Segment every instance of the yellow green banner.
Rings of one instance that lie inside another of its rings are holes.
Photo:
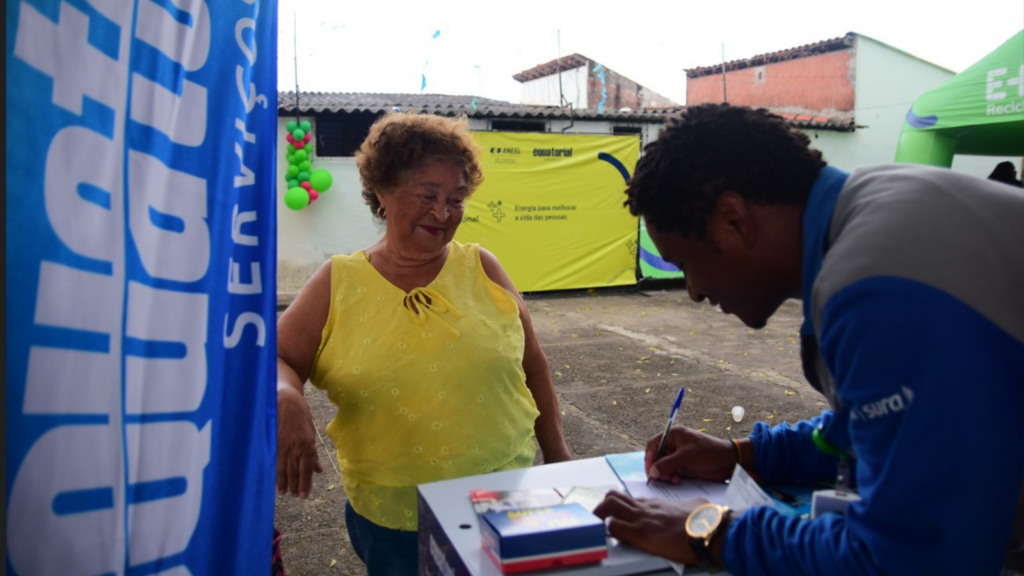
[[[635,136],[605,136],[526,133],[474,132],[474,136],[483,149],[482,161],[485,180],[468,202],[463,223],[455,238],[462,242],[477,242],[496,255],[520,291],[528,292],[629,285],[635,284],[638,222],[623,205],[626,182],[631,176],[640,152],[639,138]]]

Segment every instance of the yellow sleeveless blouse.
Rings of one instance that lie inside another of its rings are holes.
[[[326,429],[336,446],[343,486],[355,511],[379,525],[394,529],[417,530],[417,484],[533,465],[536,448],[533,438],[533,424],[539,413],[526,383],[522,366],[525,338],[515,297],[489,279],[480,262],[479,245],[451,242],[443,269],[429,285],[406,292],[387,281],[370,263],[363,251],[332,257],[330,310],[309,380],[324,391],[339,410]]]

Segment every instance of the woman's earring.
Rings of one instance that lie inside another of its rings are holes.
[[[384,206],[379,206],[376,212],[377,217],[380,219],[384,219],[385,217],[385,211],[383,207]]]

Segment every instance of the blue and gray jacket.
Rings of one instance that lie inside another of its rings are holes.
[[[1003,566],[1024,571],[1024,191],[942,169],[894,165],[861,168],[850,174],[826,166],[814,186],[804,214],[802,358],[809,382],[826,396],[833,409],[810,421],[770,428],[759,422],[752,431],[758,472],[766,481],[811,484],[835,480],[838,460],[817,449],[810,436],[821,425],[829,442],[852,455],[854,481],[863,500],[851,505],[845,515],[825,514],[814,521],[783,515],[769,508],[750,509],[730,525],[724,551],[726,567],[737,576],[780,574],[837,575],[998,574]]]

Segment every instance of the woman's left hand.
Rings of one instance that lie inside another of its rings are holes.
[[[563,439],[563,441],[547,449],[542,448],[543,460],[545,464],[549,464],[573,460],[571,454]]]

